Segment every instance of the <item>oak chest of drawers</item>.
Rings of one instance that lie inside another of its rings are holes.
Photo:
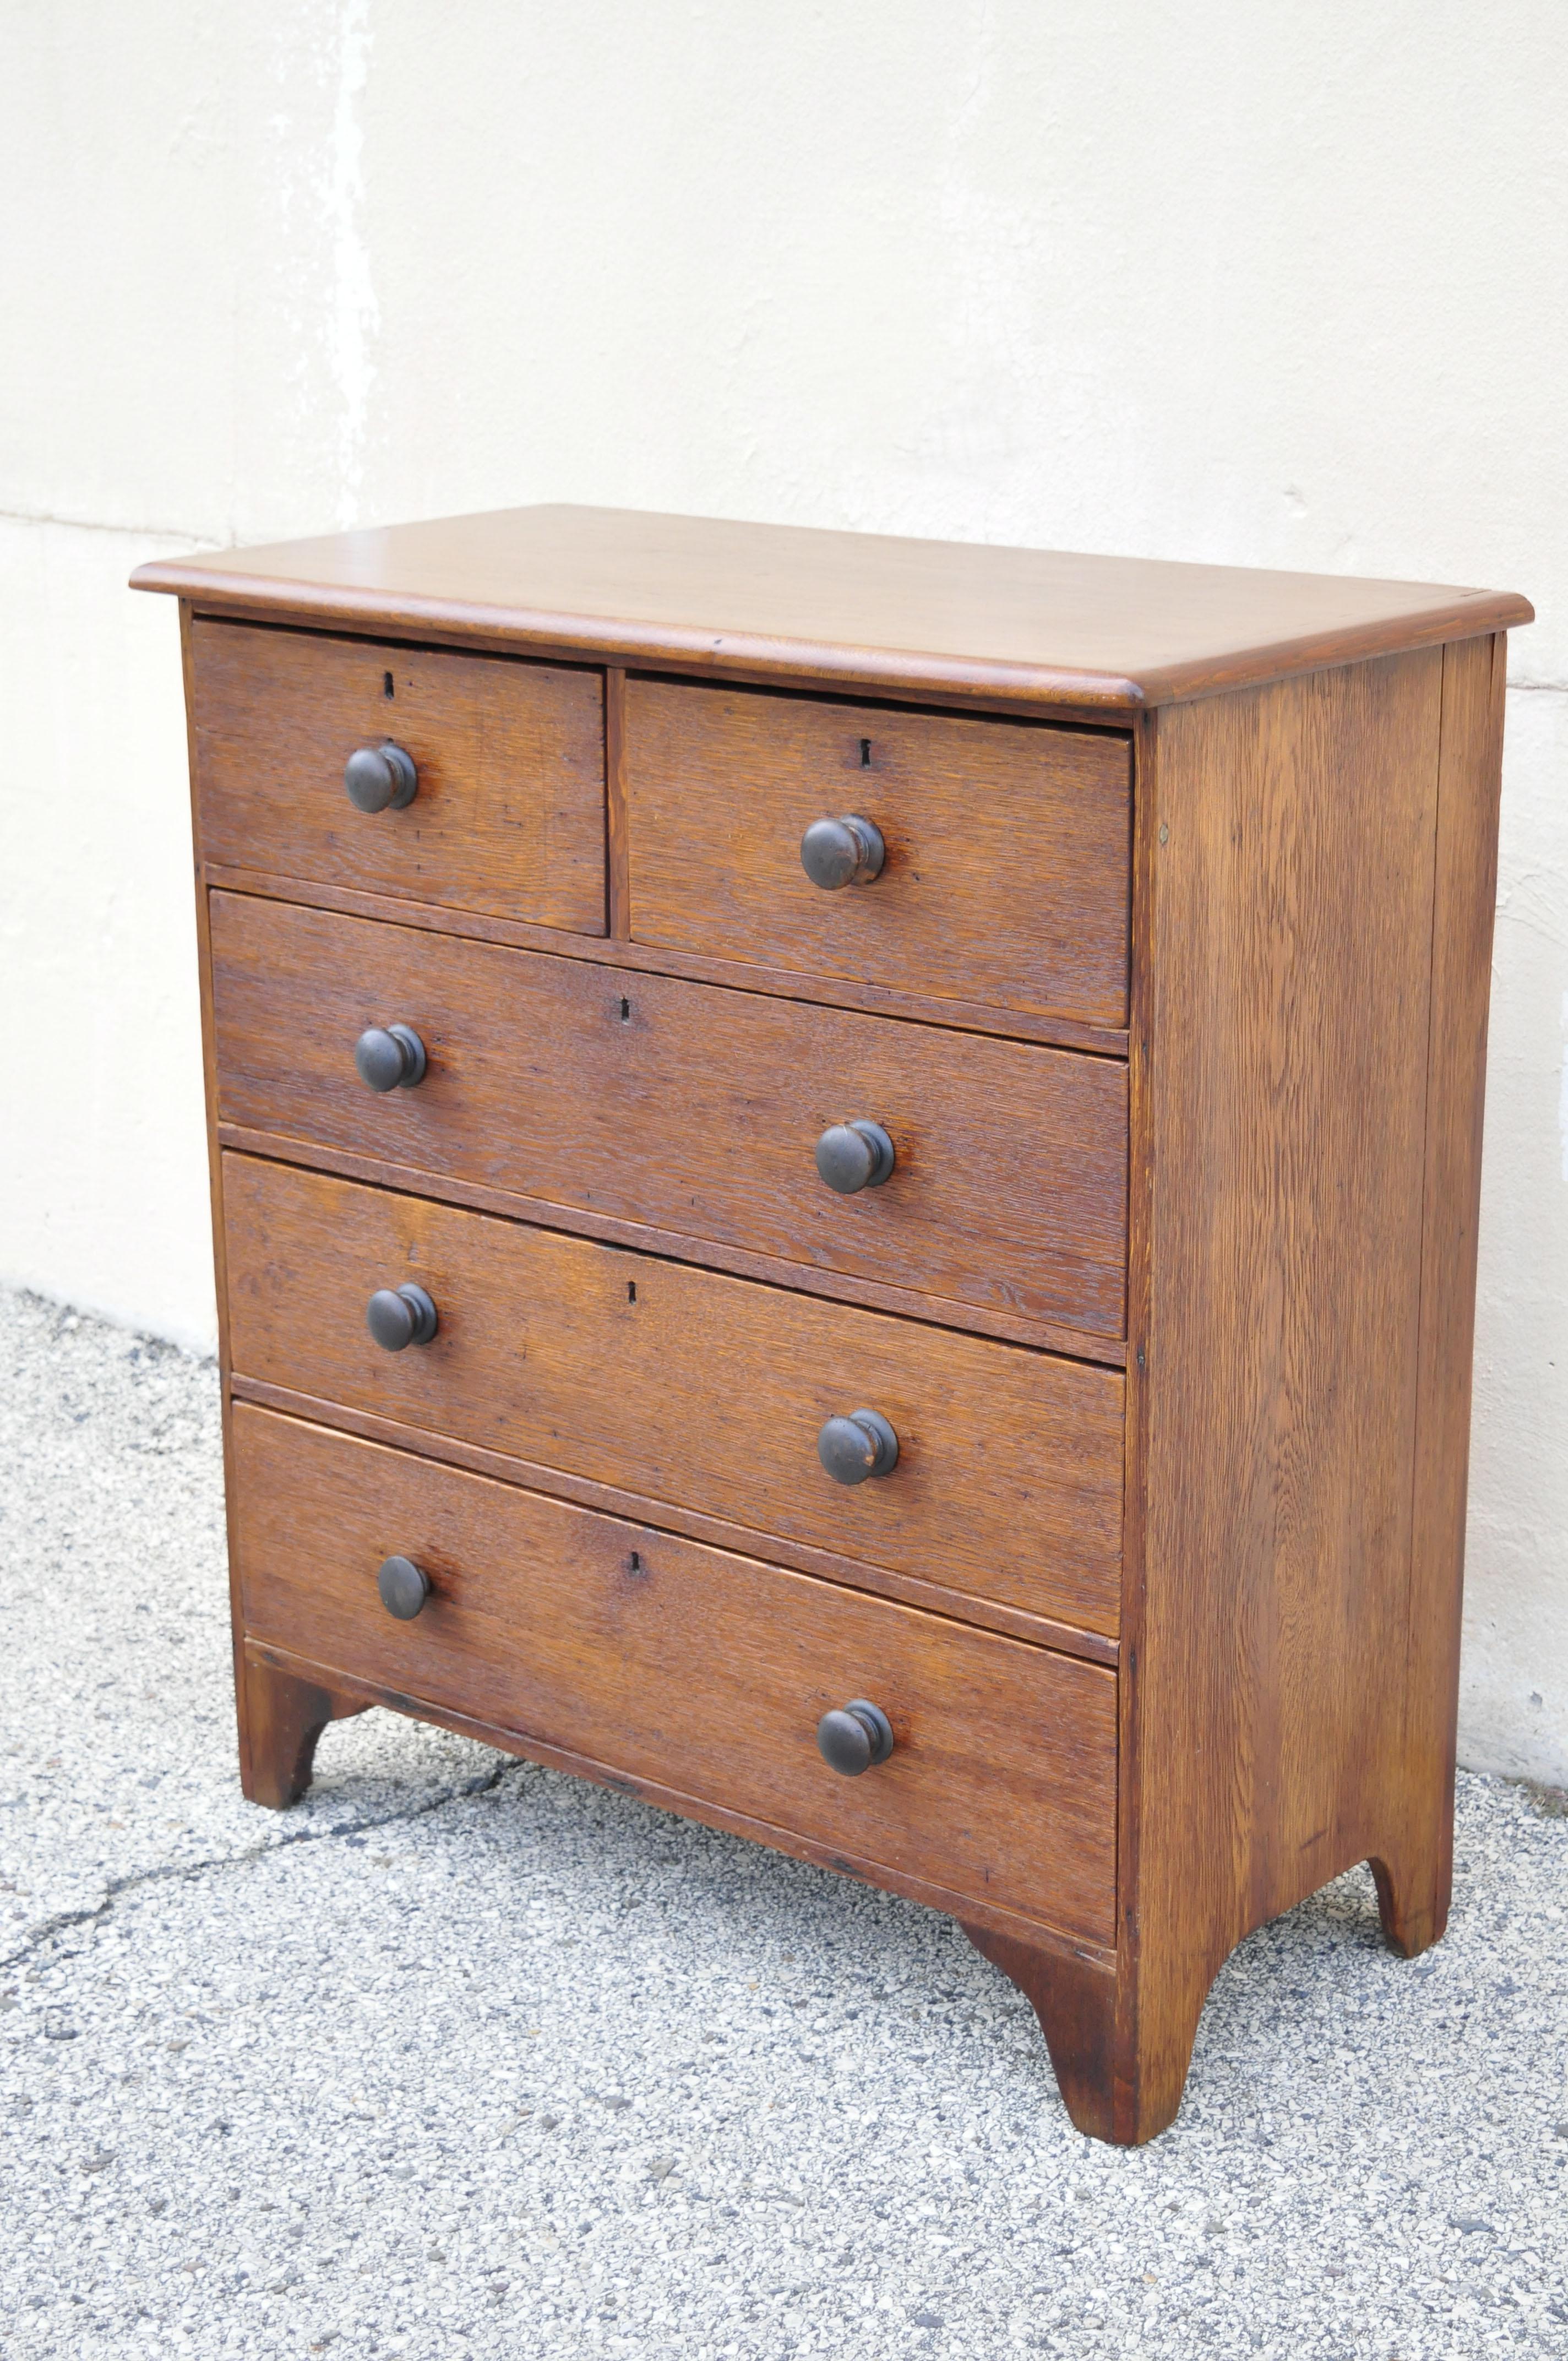
[[[327,1719],[379,1702],[643,1795],[948,1910],[1035,2003],[1073,2120],[1103,2137],[1143,2140],[1174,2116],[1208,1985],[1238,1938],[1359,1860],[1372,1861],[1389,1942],[1413,1954],[1441,1933],[1447,1905],[1479,1148],[1506,630],[1530,609],[1489,594],[542,508],[145,567],[137,583],[181,596],[192,748],[242,1773],[253,1799],[291,1803]]]

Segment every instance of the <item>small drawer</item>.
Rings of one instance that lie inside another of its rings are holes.
[[[223,1167],[231,1357],[237,1379],[255,1379],[876,1566],[1113,1636],[1120,1601],[1123,1378],[1118,1372],[871,1312],[279,1164],[230,1155]],[[886,1474],[844,1483],[826,1471],[817,1445],[827,1423],[870,1406],[896,1436],[897,1458]],[[428,1343],[378,1347],[366,1322],[371,1296],[411,1283],[434,1302],[439,1325]]]
[[[623,757],[630,851],[630,932],[637,941],[731,961],[1117,1027],[1125,1024],[1129,919],[1130,747],[1125,736],[634,678],[627,681]],[[875,879],[828,889],[813,883],[802,862],[802,837],[816,820],[849,814],[873,824],[883,851]]]
[[[950,1894],[974,1897],[1091,1941],[1111,1943],[1114,1930],[1115,1675],[1064,1656],[240,1404],[234,1411],[234,1505],[241,1613],[246,1635],[421,1706],[467,1717],[622,1776],[657,1784],[678,1809],[682,1799],[741,1817],[757,1835],[790,1836]],[[857,1777],[839,1776],[817,1751],[821,1717],[861,1698],[880,1708],[893,1730],[893,1753]],[[394,1554],[423,1573],[430,1593],[410,1620],[383,1607],[378,1571]]]
[[[606,932],[603,686],[599,672],[197,620],[192,629],[192,717],[203,857],[211,862],[598,936]],[[412,760],[416,791],[406,806],[357,809],[345,789],[345,766],[357,749],[378,750],[389,741]]]
[[[1114,1337],[1124,1311],[1126,1070],[1121,1062],[491,945],[226,892],[209,899],[220,1121],[393,1165],[649,1229],[654,1248],[689,1238],[770,1260],[769,1277],[812,1268]],[[821,1134],[850,1119],[884,1126],[897,1161],[886,1183],[839,1195],[823,1182],[816,1159]],[[416,1032],[429,1060],[419,1085],[375,1093],[356,1074],[356,1038],[397,1023]]]

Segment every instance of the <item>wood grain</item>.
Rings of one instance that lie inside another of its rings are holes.
[[[1444,650],[1437,811],[1422,1239],[1420,1352],[1413,1485],[1411,1569],[1399,1665],[1402,1829],[1388,1822],[1375,1864],[1386,1934],[1397,1949],[1413,1956],[1442,1934],[1446,1924],[1453,1872],[1453,1821],[1487,1015],[1496,895],[1506,644],[1501,637],[1464,642]]]
[[[364,1700],[313,1681],[302,1680],[261,1661],[240,1646],[236,1652],[241,1787],[247,1800],[273,1809],[285,1809],[301,1798],[311,1784],[316,1744],[329,1721],[351,1717],[364,1709]]]
[[[280,1385],[240,1375],[233,1379],[233,1395],[293,1418],[323,1425],[576,1505],[685,1536],[724,1551],[751,1555],[760,1549],[757,1530],[665,1500],[655,1503],[612,1483],[604,1483]],[[1114,1669],[1120,1660],[1119,1640],[981,1596],[775,1534],[766,1536],[766,1556],[782,1566],[995,1631]]]
[[[1080,2082],[1096,2092],[1080,2103],[1119,2144],[1134,2144],[1162,2128],[1162,2106],[1179,2104],[1180,2088],[1143,2094],[1141,2039],[1143,1802],[1145,1763],[1143,1660],[1146,1648],[1149,1430],[1154,1217],[1155,1042],[1158,989],[1158,886],[1164,846],[1170,837],[1160,792],[1161,714],[1142,716],[1135,734],[1132,963],[1129,1036],[1128,1346],[1124,1413],[1124,1581],[1120,1631],[1126,1673],[1118,1688],[1118,1939],[1114,1990],[1098,2026],[1091,1992],[1072,2019],[1082,2030],[1069,2044],[1083,2063]],[[1036,1966],[1023,1985],[1038,2009],[1042,1997]],[[1189,782],[1189,796],[1201,792],[1196,782]]]
[[[629,852],[625,761],[626,675],[622,669],[611,666],[605,673],[606,857],[609,933],[619,943],[630,935]]]
[[[1093,1941],[1107,1938],[1113,1923],[1114,1676],[1097,1668],[609,1520],[240,1404],[235,1410],[241,1590],[247,1634],[416,1699],[426,1698],[638,1776],[656,1779],[900,1873],[980,1896]],[[831,1706],[872,1696],[893,1721],[897,1749],[888,1763],[855,1782],[836,1777],[816,1752],[816,1723]],[[415,1621],[400,1623],[383,1611],[375,1587],[378,1565],[393,1550],[412,1557],[430,1576],[433,1596]]]
[[[221,1119],[251,1131],[379,1156],[406,1169],[503,1189],[540,1208],[575,1207],[823,1268],[1115,1336],[1123,1317],[1126,1130],[1124,1070],[1109,1061],[745,994],[216,893],[211,898]],[[851,1115],[872,1115],[895,1139],[901,1167],[886,1187],[841,1199],[822,1186],[813,1159],[819,1132]],[[365,1026],[400,1021],[416,1027],[430,1052],[430,1075],[418,1089],[375,1097],[356,1081],[352,1046]]]
[[[179,607],[182,684],[187,722],[188,779],[192,834],[204,1105],[209,1179],[209,1202],[214,1262],[225,1487],[225,1513],[231,1632],[231,1655],[236,1688],[236,1729],[242,1780],[250,1777],[249,1732],[250,1696],[244,1675],[235,1532],[235,1492],[232,1447],[228,1297],[222,1186],[222,1157],[218,1138],[218,1086],[216,1029],[213,1005],[209,895],[203,882],[204,852],[194,730],[193,620],[187,602]]]
[[[364,1154],[220,1123],[217,1137],[222,1148],[431,1198],[504,1219],[536,1223],[642,1253],[682,1259],[737,1276],[933,1324],[948,1326],[1055,1355],[1118,1369],[1125,1366],[1124,1341],[1095,1336],[1031,1317],[955,1301],[831,1271],[575,1208],[546,1207],[502,1190],[419,1170]]]
[[[1093,1026],[1060,1014],[1036,1015],[961,999],[942,1000],[841,977],[821,976],[640,945],[626,939],[586,937],[343,887],[257,869],[209,862],[203,872],[210,886],[497,943],[764,994],[854,1009],[953,1030],[970,1030],[1124,1060],[1128,1051],[1125,1027]],[[612,898],[616,888],[616,864],[612,863]]]
[[[416,1698],[384,1684],[318,1664],[272,1642],[245,1642],[245,1656],[315,1686],[333,1682],[363,1705],[375,1705],[472,1739],[479,1744],[543,1765],[710,1828],[734,1834],[841,1875],[867,1883],[959,1919],[973,1939],[977,1925],[1037,1952],[1112,1973],[1113,1959],[1107,1948],[1006,1908],[990,1898],[961,1894],[883,1862],[873,1863],[793,1829],[753,1818],[733,1807],[652,1777],[616,1770],[597,1759],[426,1698]]]
[[[1135,2145],[1135,2087],[1127,2077],[1117,2032],[1120,1987],[1115,1971],[1098,1961],[1047,1949],[1013,1931],[964,1919],[964,1930],[975,1947],[1023,1991],[1035,2009],[1045,2037],[1060,2093],[1074,2126],[1084,2135],[1120,2145]]]
[[[1133,1154],[1149,1200],[1147,1323],[1129,1342],[1146,1360],[1141,1533],[1142,1639],[1123,1658],[1138,1694],[1136,2133],[1145,2137],[1175,2114],[1203,1994],[1222,1959],[1244,1934],[1404,1832],[1412,1778],[1397,1703],[1410,1619],[1412,1454],[1418,1381],[1429,992],[1442,653],[1427,652],[1161,715],[1157,726],[1158,835],[1152,918],[1152,1079]]]
[[[1126,741],[1111,734],[632,678],[625,690],[625,767],[630,847],[630,932],[638,941],[728,960],[829,975],[1119,1027],[1125,1021],[1130,768]],[[849,810],[875,821],[887,847],[883,873],[869,886],[826,893],[807,880],[798,853],[802,832],[816,818]]]
[[[280,868],[322,881],[603,937],[606,927],[603,685],[598,672],[198,620],[193,628],[193,740],[205,857],[217,862]],[[364,815],[346,798],[343,766],[356,746],[390,738],[418,763],[419,793],[407,808]]]
[[[1110,715],[1531,620],[1529,602],[1508,594],[1329,577],[934,542],[570,507],[543,507],[389,527],[236,553],[158,561],[137,570],[137,588],[180,591],[208,611],[226,607],[417,633],[422,627],[483,635],[523,648],[567,649],[656,669],[669,660],[808,682],[828,681],[942,698],[973,694]]]
[[[274,1164],[231,1157],[225,1176],[236,1372],[620,1488],[654,1506],[665,1499],[751,1529],[747,1547],[776,1535],[1114,1635],[1120,1584],[1122,1379],[1118,1374],[878,1315]],[[865,1403],[881,1410],[899,1434],[900,1463],[888,1478],[846,1488],[825,1475],[816,1452],[823,1421]],[[370,1339],[364,1311],[373,1290],[413,1279],[433,1297],[442,1325],[430,1346],[390,1356]]]

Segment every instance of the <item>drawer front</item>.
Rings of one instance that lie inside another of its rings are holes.
[[[214,893],[210,898],[220,1117],[225,1122],[726,1246],[1114,1336],[1123,1323],[1126,1134],[1126,1071],[1118,1062],[485,944],[240,895]],[[823,1128],[861,1115],[886,1126],[899,1159],[886,1185],[837,1196],[818,1178],[814,1149]],[[352,1052],[366,1027],[410,1025],[429,1052],[424,1082],[378,1097],[357,1081]]]
[[[239,1404],[234,1417],[236,1533],[243,1619],[247,1634],[408,1697],[474,1718],[893,1871],[1017,1911],[1094,1941],[1113,1939],[1114,1675],[1092,1665]],[[815,1730],[824,1712],[862,1697],[883,1707],[895,1733],[892,1758],[855,1780],[834,1774],[817,1753]],[[380,1606],[377,1569],[393,1553],[413,1559],[433,1586],[422,1612],[403,1623]]]
[[[1123,1380],[1119,1374],[297,1170],[229,1155],[223,1172],[231,1358],[236,1373],[797,1542],[1114,1635],[1119,1604]],[[898,1462],[888,1476],[846,1487],[826,1474],[816,1447],[825,1421],[873,1406],[898,1435]],[[371,1293],[413,1281],[436,1303],[440,1327],[430,1345],[389,1353],[372,1341],[365,1316]]]
[[[192,626],[193,733],[203,856],[207,861],[594,935],[606,932],[603,687],[599,672],[324,637],[201,620]],[[344,765],[358,746],[399,743],[417,763],[418,791],[406,808],[363,813],[347,798]]]
[[[630,679],[626,688],[624,765],[629,820],[631,934],[636,940],[712,956],[1116,1027],[1125,1024],[1129,915],[1130,752],[1126,739],[1052,727],[850,706],[792,697]],[[875,882],[828,891],[811,884],[801,864],[800,839],[813,820],[850,812],[875,823],[886,853]]]

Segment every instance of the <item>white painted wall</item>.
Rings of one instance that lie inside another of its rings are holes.
[[[0,0],[0,775],[5,1032],[0,1274],[191,1342],[212,1336],[180,697],[173,609],[122,593],[130,566],[149,554],[544,498],[1521,588],[1541,617],[1514,645],[1486,1161],[1464,1709],[1466,1759],[1568,1781],[1568,57],[1561,0],[1322,0],[1310,10],[1241,0],[855,0],[830,9],[804,0],[583,0],[565,9],[530,0]]]

